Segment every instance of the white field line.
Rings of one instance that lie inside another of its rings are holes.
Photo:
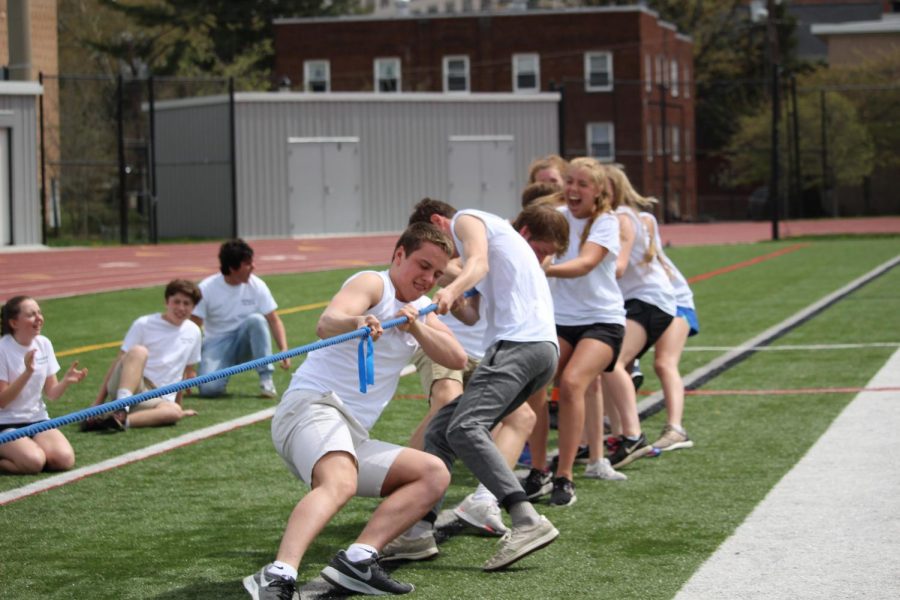
[[[873,342],[871,343],[848,343],[826,344],[784,345],[775,346],[771,345],[758,346],[746,349],[754,351],[820,351],[853,349],[874,348],[895,348],[900,347],[900,342]],[[684,348],[683,352],[706,352],[715,351],[724,352],[733,350],[740,347],[728,346],[690,346]]]
[[[740,345],[715,358],[703,366],[683,377],[684,387],[689,388],[716,371],[725,369],[732,363],[740,360],[743,355],[753,352],[756,348],[766,346],[785,332],[806,320],[848,294],[889,270],[900,262],[900,255],[898,255],[842,287]],[[665,401],[661,389],[638,403],[638,414],[653,413]]]
[[[49,477],[22,487],[0,493],[0,506],[45,491],[56,488],[80,479],[142,460],[261,421],[271,418],[276,408],[272,407],[261,411],[202,429],[198,430],[137,450],[90,465]]]
[[[176,438],[94,464],[44,479],[25,486],[0,493],[0,506],[92,475],[138,461],[248,425],[270,418],[276,409],[272,408],[180,436]],[[842,296],[851,292],[899,263],[899,255],[880,266],[755,337],[703,366],[683,378],[686,387],[717,369],[721,368],[741,355],[756,348],[765,346],[766,342],[777,337],[785,330],[807,318]],[[662,402],[663,397],[661,390],[649,396],[638,404],[638,410],[641,414]],[[405,376],[415,372],[414,366],[408,364],[400,374]]]

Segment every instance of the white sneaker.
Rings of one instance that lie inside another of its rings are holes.
[[[584,476],[590,478],[613,481],[622,481],[627,480],[627,475],[613,469],[607,458],[602,458],[596,462],[588,464],[585,469]]]
[[[259,386],[260,390],[260,396],[264,398],[268,398],[272,399],[277,397],[277,392],[272,377],[262,378],[261,377]]]
[[[468,524],[489,534],[499,536],[504,534],[508,529],[503,523],[500,509],[496,502],[488,500],[475,500],[474,494],[470,494],[453,511],[456,516]]]
[[[415,561],[420,560],[425,560],[436,556],[439,552],[434,535],[433,531],[428,531],[417,537],[410,537],[402,534],[386,545],[379,554],[379,559],[385,562],[401,560]]]

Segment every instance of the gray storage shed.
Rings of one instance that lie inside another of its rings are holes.
[[[0,246],[42,244],[43,238],[41,199],[38,171],[38,99],[42,92],[42,86],[35,82],[13,81],[0,81]]]
[[[445,200],[461,208],[482,208],[510,218],[517,213],[531,160],[557,151],[559,94],[303,93],[235,93],[233,105],[227,95],[162,102],[155,104],[158,220],[159,236],[276,237],[392,232],[402,230],[413,204],[426,195]],[[232,142],[235,168],[231,172]]]

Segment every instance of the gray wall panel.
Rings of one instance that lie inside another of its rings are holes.
[[[0,126],[10,130],[9,141],[9,148],[11,160],[10,177],[10,204],[12,209],[11,230],[11,240],[13,245],[33,245],[42,243],[41,202],[38,155],[39,151],[39,132],[37,115],[40,90],[40,85],[17,82],[0,82]]]
[[[280,237],[290,235],[288,138],[359,137],[363,222],[358,230],[348,228],[344,233],[369,233],[401,231],[413,204],[424,196],[444,197],[447,189],[449,136],[454,135],[512,135],[515,139],[515,177],[524,186],[528,164],[537,157],[556,151],[558,94],[544,94],[527,99],[509,94],[469,95],[455,98],[440,94],[403,94],[399,95],[349,94],[250,93],[235,95],[238,235],[249,237]],[[199,111],[227,110],[227,98],[168,103],[157,112],[187,112],[186,104]],[[195,114],[166,121],[158,118],[159,128],[176,126],[191,127],[183,120],[188,117],[196,127],[208,117]],[[196,198],[195,202],[205,207],[213,205],[209,198]],[[211,136],[200,136],[200,143],[213,143]],[[191,186],[192,194],[204,193]],[[191,185],[173,181],[172,185]]]

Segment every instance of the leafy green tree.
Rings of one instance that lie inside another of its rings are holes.
[[[660,14],[661,18],[676,25],[679,31],[692,37],[694,45],[694,73],[696,92],[696,123],[698,151],[714,151],[723,147],[734,133],[740,116],[754,113],[768,97],[767,77],[769,60],[766,43],[766,24],[751,21],[746,0],[648,0],[647,5]],[[775,15],[778,55],[782,69],[794,69],[798,67],[795,57],[796,41],[794,37],[795,23],[783,3],[777,7]]]
[[[824,182],[821,162],[823,117],[821,95],[817,93],[804,93],[798,99],[798,115],[799,137],[801,141],[800,168],[804,175],[803,188],[808,189],[838,185],[859,185],[865,177],[870,176],[874,168],[875,144],[854,103],[842,94],[834,91],[826,91],[824,95],[824,118],[829,168],[828,181]],[[764,107],[756,113],[739,118],[738,130],[727,147],[727,154],[730,158],[732,183],[739,185],[757,185],[769,181],[770,160],[771,109]],[[782,151],[780,155],[782,161],[781,172],[788,173],[788,152]]]
[[[89,40],[91,47],[104,54],[114,58],[132,75],[210,76],[235,77],[239,89],[263,89],[273,86],[271,71],[274,61],[272,20],[279,17],[304,17],[346,14],[357,10],[357,0],[272,0],[258,1],[210,0],[135,0],[128,2],[113,0],[97,0],[101,5],[124,16],[133,27],[115,35],[108,34]]]

